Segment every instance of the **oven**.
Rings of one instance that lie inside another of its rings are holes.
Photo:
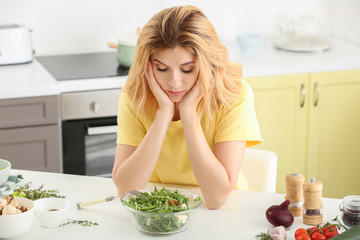
[[[116,133],[117,123],[116,119],[118,102],[121,89],[113,89],[109,90],[102,90],[65,93],[61,94],[62,141],[63,155],[63,173],[93,176],[110,177],[114,161],[116,144]]]
[[[96,53],[88,53],[44,56],[37,56],[36,58],[49,72],[58,82],[60,87],[63,86],[65,91],[60,96],[61,111],[63,170],[64,173],[95,176],[111,177],[112,168],[115,156],[116,140],[116,121],[118,101],[121,92],[119,76],[126,77],[130,68],[119,65],[117,61],[117,52],[98,52]],[[119,80],[119,87],[115,89],[100,89],[103,80],[105,85],[106,79]],[[88,90],[75,92],[75,89],[98,89],[94,91]],[[96,79],[97,86],[89,80]]]

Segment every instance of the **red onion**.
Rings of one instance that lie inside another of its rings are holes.
[[[266,217],[268,221],[276,227],[276,226],[280,226],[289,227],[293,224],[294,220],[294,218],[292,214],[288,209],[290,202],[289,198],[280,205],[274,205],[268,208],[266,212]]]

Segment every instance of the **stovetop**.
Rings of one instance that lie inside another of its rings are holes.
[[[91,53],[79,54],[63,55],[41,56],[36,57],[39,62],[59,81],[70,80],[108,77],[123,76],[128,75],[129,68],[119,65],[116,58],[118,52],[102,52],[98,53]]]

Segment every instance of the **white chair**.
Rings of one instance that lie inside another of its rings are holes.
[[[242,172],[245,176],[248,182],[249,190],[254,191],[268,192],[275,193],[276,191],[276,185],[277,163],[277,155],[273,152],[265,150],[261,150],[246,148],[244,157],[241,169]]]

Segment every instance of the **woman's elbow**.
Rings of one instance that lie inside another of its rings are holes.
[[[214,196],[207,199],[205,198],[206,205],[208,209],[213,210],[217,209],[224,205],[227,199],[230,192],[228,192],[221,195]]]
[[[211,202],[211,203],[206,202],[206,205],[209,210],[215,210],[219,208],[224,204],[226,200],[225,198],[225,201],[219,202],[220,201],[215,202]]]
[[[227,199],[231,192],[234,188],[233,185],[235,184],[229,184],[229,186],[221,192],[218,191],[212,196],[205,197],[205,199],[206,205],[208,209],[213,210],[217,209],[224,205],[227,200]]]

